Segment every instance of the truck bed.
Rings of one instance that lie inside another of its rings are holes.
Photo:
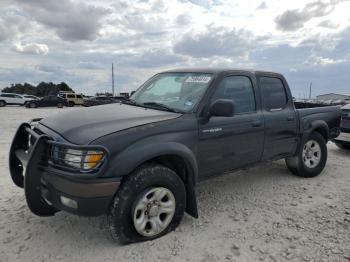
[[[303,108],[297,108],[296,111],[299,117],[300,121],[300,131],[301,133],[308,128],[311,123],[318,120],[321,121],[325,121],[329,128],[329,139],[331,139],[337,136],[338,134],[332,132],[332,131],[338,129],[336,128],[340,126],[341,114],[341,110],[340,106],[321,106],[323,107]]]

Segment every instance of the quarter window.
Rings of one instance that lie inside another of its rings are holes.
[[[230,76],[224,78],[220,83],[214,94],[212,98],[212,102],[218,99],[230,99],[234,101],[235,105],[235,113],[245,113],[252,112],[256,111],[256,105],[253,87],[251,82],[249,78],[245,76]]]
[[[262,96],[265,106],[265,108],[269,110],[274,109],[282,109],[287,103],[287,96],[286,91],[282,82],[281,79],[274,77],[261,77],[259,81],[260,81],[260,87]]]

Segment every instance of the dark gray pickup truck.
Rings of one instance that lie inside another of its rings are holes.
[[[61,210],[83,216],[94,216],[107,214],[112,237],[122,243],[126,243],[154,239],[171,231],[179,224],[185,212],[194,217],[198,217],[195,187],[199,181],[230,171],[240,169],[263,161],[285,159],[288,170],[301,177],[313,177],[322,172],[327,160],[327,142],[338,136],[342,110],[336,107],[296,109],[287,82],[281,74],[269,72],[239,70],[187,69],[168,71],[155,75],[141,86],[128,101],[118,104],[105,105],[71,111],[43,119],[35,119],[29,123],[21,124],[15,136],[10,150],[9,163],[11,176],[16,186],[23,187],[28,206],[33,213],[40,216],[50,216]]]

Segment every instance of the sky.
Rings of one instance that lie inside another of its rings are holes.
[[[203,67],[236,68],[277,71],[286,76],[294,96],[300,98],[307,97],[310,83],[312,82],[313,95],[332,92],[350,94],[350,0],[311,1],[289,0],[244,1],[228,0],[69,0],[0,0],[0,89],[15,83],[27,82],[33,84],[43,81],[59,83],[66,82],[76,91],[90,95],[111,90],[111,64],[114,63],[116,92],[133,91],[151,76],[163,70],[186,67]]]

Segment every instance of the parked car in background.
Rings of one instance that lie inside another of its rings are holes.
[[[30,101],[37,100],[41,99],[40,98],[33,95],[27,95],[23,94],[25,95],[21,95],[24,100],[25,100],[24,105]]]
[[[58,106],[56,107],[61,108],[64,106],[68,106],[68,104],[67,100],[61,97],[54,95],[50,95],[38,100],[35,100],[29,101],[24,105],[28,108],[47,107],[54,106]]]
[[[1,93],[0,96],[0,107],[3,107],[7,105],[21,105],[21,106],[25,104],[25,100],[21,95],[12,93]]]
[[[342,112],[341,127],[341,131],[340,135],[336,138],[334,140],[335,144],[340,148],[350,150],[350,104],[346,105],[347,106],[342,107]]]
[[[124,96],[120,95],[121,96],[114,96],[110,98],[113,100],[115,101],[113,102],[122,102],[128,100],[128,98]]]
[[[38,100],[41,98],[33,95],[28,95],[24,94],[24,95],[21,96],[27,101],[34,100]]]
[[[99,105],[115,103],[116,102],[112,97],[102,96],[98,96],[96,97],[92,97],[85,100],[83,105],[87,107],[91,106],[95,106]]]
[[[68,106],[73,107],[76,105],[83,105],[84,103],[84,99],[82,94],[76,94],[72,92],[68,93],[68,92],[66,93],[60,93],[59,96],[67,100],[68,104]]]

